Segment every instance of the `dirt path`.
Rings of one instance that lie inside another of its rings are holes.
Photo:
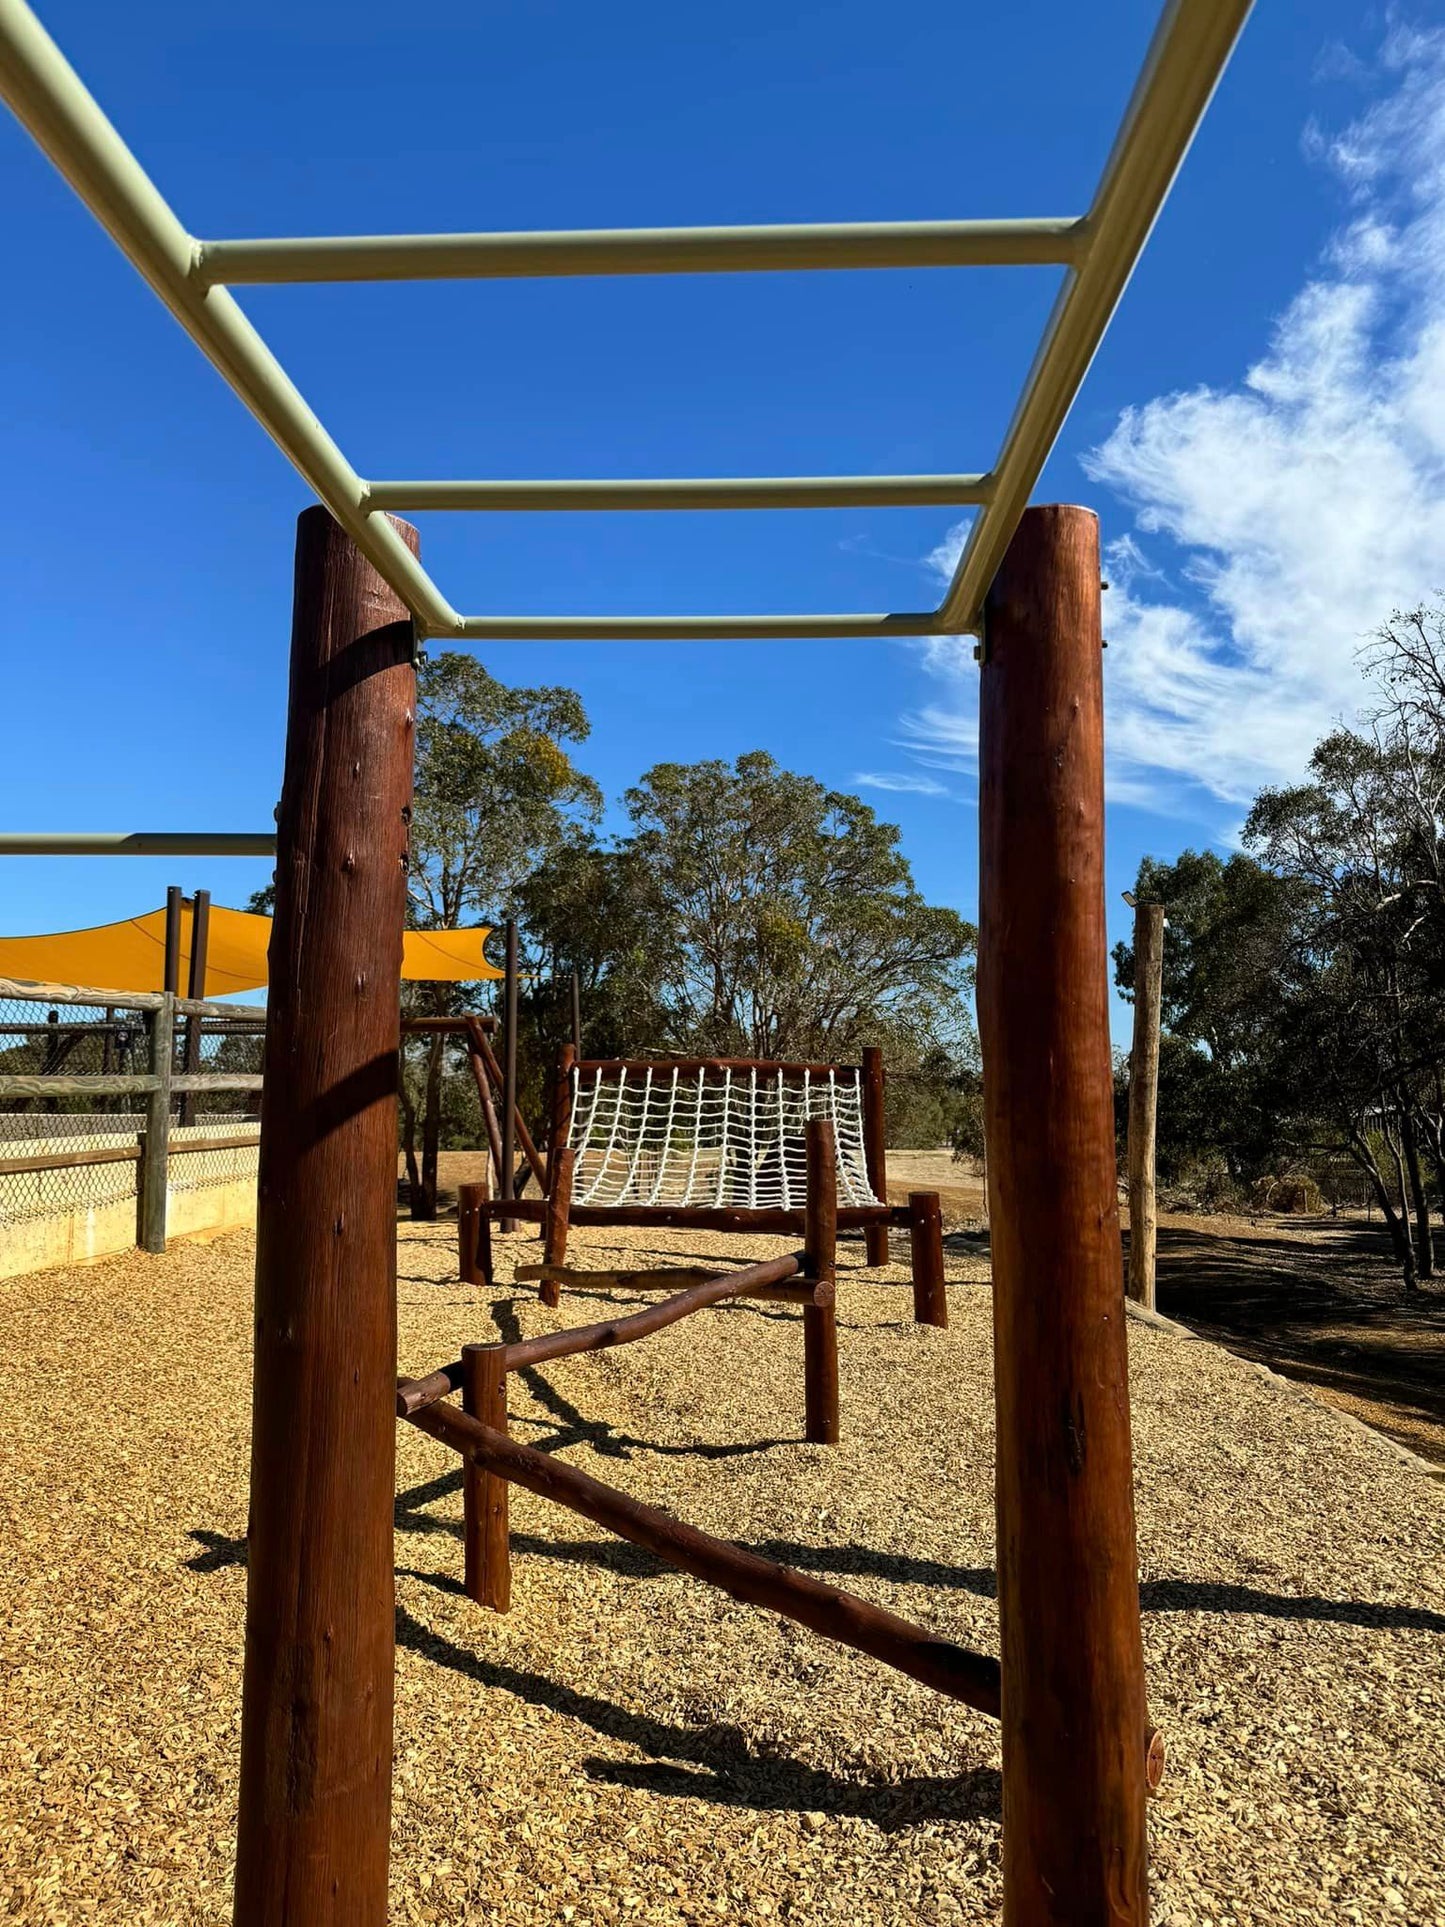
[[[1445,1466],[1445,1291],[1438,1284],[1406,1299],[1381,1226],[1353,1218],[1248,1219],[1169,1216],[1161,1216],[1158,1252],[1158,1308],[1163,1314],[1304,1385],[1324,1401],[1351,1413],[1422,1456]]]

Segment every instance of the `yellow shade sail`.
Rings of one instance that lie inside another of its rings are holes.
[[[0,977],[152,993],[164,989],[166,911],[157,910],[115,923],[56,934],[0,939]],[[214,906],[210,909],[204,995],[214,997],[256,990],[268,982],[267,954],[272,925],[270,917]],[[490,926],[454,930],[405,932],[401,978],[406,980],[460,982],[501,979],[505,974],[486,959],[484,945]],[[182,912],[180,985],[183,993],[189,985],[192,915],[189,905]]]

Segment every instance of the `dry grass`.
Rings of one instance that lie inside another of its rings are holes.
[[[998,1759],[991,1723],[906,1680],[679,1576],[526,1494],[514,1495],[514,1611],[489,1617],[460,1596],[459,1490],[451,1457],[403,1426],[397,1544],[399,1631],[393,1914],[396,1920],[526,1927],[613,1922],[957,1923],[997,1918]],[[243,1603],[250,1236],[0,1285],[8,1380],[3,1564],[5,1687],[0,1729],[0,1916],[32,1924],[228,1921]],[[1144,1616],[1152,1711],[1169,1736],[1172,1769],[1151,1815],[1156,1919],[1180,1927],[1326,1922],[1444,1923],[1445,1494],[1377,1442],[1212,1346],[1132,1326]],[[979,1259],[951,1255],[953,1329],[913,1328],[899,1267],[885,1284],[843,1274],[843,1446],[803,1446],[800,1323],[787,1306],[730,1306],[624,1351],[561,1363],[512,1381],[514,1432],[700,1524],[861,1591],[966,1643],[995,1647],[988,1306]],[[455,1286],[450,1226],[402,1230],[402,1369],[433,1367],[465,1340],[601,1315],[575,1298],[548,1314],[523,1290]],[[650,1254],[765,1254],[781,1243],[661,1233]],[[579,1236],[586,1263],[639,1258],[644,1233]],[[537,1246],[504,1239],[503,1273]]]

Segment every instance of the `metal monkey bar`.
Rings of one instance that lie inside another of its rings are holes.
[[[1166,6],[1089,211],[1066,218],[204,241],[187,232],[24,1],[0,0],[0,94],[86,205],[412,613],[420,636],[456,639],[696,639],[878,637],[979,632],[983,600],[1248,14],[1251,0],[1173,0]],[[228,290],[241,283],[998,266],[1063,266],[1063,284],[997,459],[987,472],[944,475],[583,480],[366,480],[353,469]],[[387,518],[386,510],[531,510],[812,508],[973,504],[980,510],[940,607],[924,612],[660,616],[467,616],[453,609]]]

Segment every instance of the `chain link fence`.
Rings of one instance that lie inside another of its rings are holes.
[[[201,1228],[209,1209],[195,1194],[254,1190],[265,1013],[157,996],[0,981],[0,1275],[80,1249],[89,1256],[139,1241],[157,1249],[165,1238],[168,1198],[185,1228]],[[163,1169],[146,1178],[160,1117],[168,1124],[157,1150]],[[238,1208],[234,1198],[223,1202],[228,1222]]]

